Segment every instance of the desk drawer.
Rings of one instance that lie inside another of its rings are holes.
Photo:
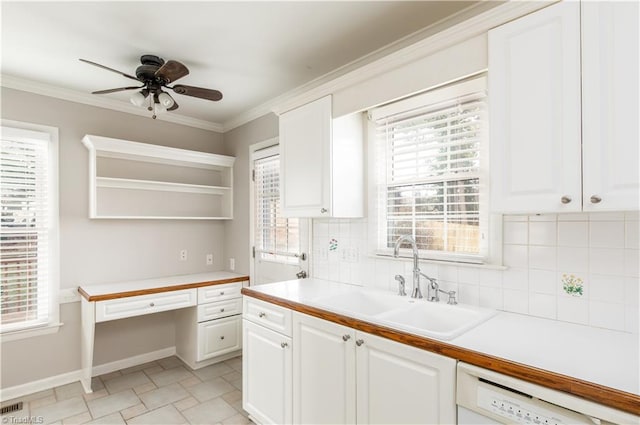
[[[207,286],[198,288],[198,305],[215,301],[219,301],[236,298],[241,298],[242,282],[236,282],[234,283],[224,284]]]
[[[199,322],[225,317],[242,313],[242,299],[240,298],[233,299],[198,305],[197,320]]]
[[[142,315],[171,310],[188,307],[196,305],[197,292],[195,288],[190,289],[129,297],[96,302],[95,322],[100,322]]]
[[[290,337],[292,333],[292,314],[291,310],[266,302],[253,298],[245,296],[244,299],[243,312],[244,318],[258,324],[283,334]]]
[[[201,361],[237,350],[242,349],[242,320],[240,315],[206,322],[198,324],[198,340],[197,361]]]

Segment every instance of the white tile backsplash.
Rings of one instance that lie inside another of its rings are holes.
[[[637,333],[639,327],[640,284],[639,213],[591,213],[527,215],[508,215],[503,217],[503,262],[506,270],[421,261],[420,266],[424,273],[437,279],[443,289],[457,291],[460,302],[529,315]],[[321,219],[313,222],[312,276],[397,292],[396,274],[402,274],[407,282],[407,292],[411,287],[412,261],[375,256],[370,253],[369,225],[366,219],[338,220]],[[572,274],[583,281],[583,296],[568,295],[563,288],[562,274]],[[330,239],[337,240],[337,250],[330,250]],[[427,292],[423,282],[422,292]]]

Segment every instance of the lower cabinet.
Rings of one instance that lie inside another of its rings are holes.
[[[198,324],[198,348],[197,361],[201,361],[241,349],[242,337],[241,331],[242,325],[242,320],[240,315],[230,317],[216,320],[212,320]]]
[[[292,338],[245,319],[243,323],[243,407],[251,416],[254,421],[261,424],[290,424],[292,420]]]
[[[359,331],[317,318],[293,312],[293,413],[294,423],[340,424],[399,423],[414,424],[437,423],[456,423],[455,390],[455,360]]]

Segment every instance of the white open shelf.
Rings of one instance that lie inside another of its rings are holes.
[[[89,151],[90,191],[90,218],[133,219],[232,219],[233,187],[232,181],[234,157],[160,146],[90,135],[83,137],[83,143]]]

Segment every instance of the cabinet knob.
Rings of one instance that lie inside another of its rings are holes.
[[[359,346],[363,345],[364,344],[364,340],[360,339],[356,340],[356,345]]]
[[[321,208],[320,212],[323,213],[323,214],[328,212],[329,211],[325,208]]]
[[[602,200],[602,198],[600,196],[596,195],[592,195],[590,198],[590,202],[594,204],[600,203]]]
[[[222,336],[221,335],[220,340],[224,340],[224,338],[226,337]]]
[[[345,341],[345,342],[349,340],[351,337],[350,335],[346,334],[342,336],[343,341]]]
[[[567,204],[571,202],[572,200],[573,199],[569,196],[565,196],[567,195],[563,196],[562,195],[561,201],[563,204]]]
[[[284,342],[282,342],[281,345],[282,348],[284,348],[288,347],[288,343]]]
[[[266,315],[267,314],[263,312],[259,312],[258,316],[261,318],[265,317]]]
[[[154,307],[155,305],[152,301],[149,305],[150,307]]]
[[[226,309],[222,308],[221,307],[220,312],[224,312],[225,310]]]
[[[224,295],[224,291],[221,291],[220,294],[221,296]]]

